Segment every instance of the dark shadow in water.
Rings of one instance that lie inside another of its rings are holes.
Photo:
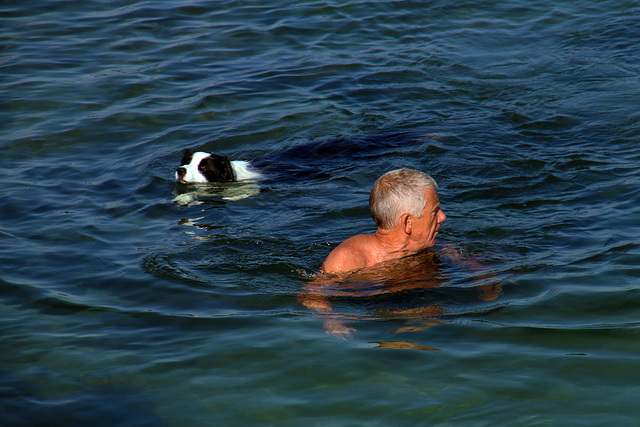
[[[389,131],[370,135],[352,136],[311,142],[294,146],[280,153],[276,153],[254,161],[253,165],[262,170],[267,177],[266,184],[282,181],[313,180],[330,178],[333,172],[351,168],[363,164],[369,164],[374,159],[401,148],[405,150],[408,145],[420,145],[431,138],[427,135],[422,135],[416,132],[404,131]]]

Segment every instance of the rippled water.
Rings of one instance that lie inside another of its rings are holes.
[[[640,4],[636,1],[258,1],[37,1],[0,5],[0,151],[2,204],[0,208],[0,419],[3,425],[620,425],[633,425],[640,414],[636,401],[640,388],[640,185],[638,139],[640,135]],[[437,179],[442,206],[447,215],[436,252],[459,251],[483,265],[481,274],[464,263],[443,260],[408,272],[402,287],[370,292],[374,283],[332,296],[333,305],[355,331],[351,340],[339,340],[323,331],[324,318],[301,305],[299,295],[332,247],[353,234],[374,231],[367,209],[368,190],[379,175],[397,166],[422,169]],[[245,191],[232,185],[184,206],[171,201],[187,189],[174,185],[173,172],[187,146],[212,151],[261,165],[268,177],[248,198],[225,200],[225,191]],[[502,290],[495,298],[482,298],[482,286],[499,284]],[[411,316],[392,315],[396,309],[410,309]]]

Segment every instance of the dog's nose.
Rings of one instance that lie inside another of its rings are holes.
[[[178,179],[179,178],[181,178],[185,176],[186,172],[186,168],[182,167],[178,167],[176,172],[177,172]]]

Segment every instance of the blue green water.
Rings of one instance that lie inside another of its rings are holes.
[[[640,415],[640,154],[640,3],[636,1],[320,1],[36,1],[0,3],[0,424],[7,425],[85,426],[344,425],[634,425]],[[368,190],[379,175],[397,167],[419,168],[437,179],[442,207],[448,218],[441,229],[436,253],[452,247],[484,266],[483,277],[455,261],[409,275],[415,283],[437,283],[437,287],[406,289],[379,295],[335,295],[334,307],[356,331],[348,341],[325,334],[323,316],[304,307],[297,297],[332,248],[351,235],[375,230],[367,209]],[[172,179],[183,149],[191,146],[266,166],[267,178],[257,194],[233,202],[214,192],[187,206],[172,201],[182,191]],[[388,316],[384,310],[436,306],[442,310],[438,316]],[[503,291],[495,299],[479,298],[478,286],[499,283]]]

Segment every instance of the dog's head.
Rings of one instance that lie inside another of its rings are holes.
[[[234,174],[230,160],[227,157],[205,152],[195,152],[191,149],[186,149],[181,160],[181,166],[177,168],[175,175],[178,182],[183,183],[231,182],[235,181]]]

